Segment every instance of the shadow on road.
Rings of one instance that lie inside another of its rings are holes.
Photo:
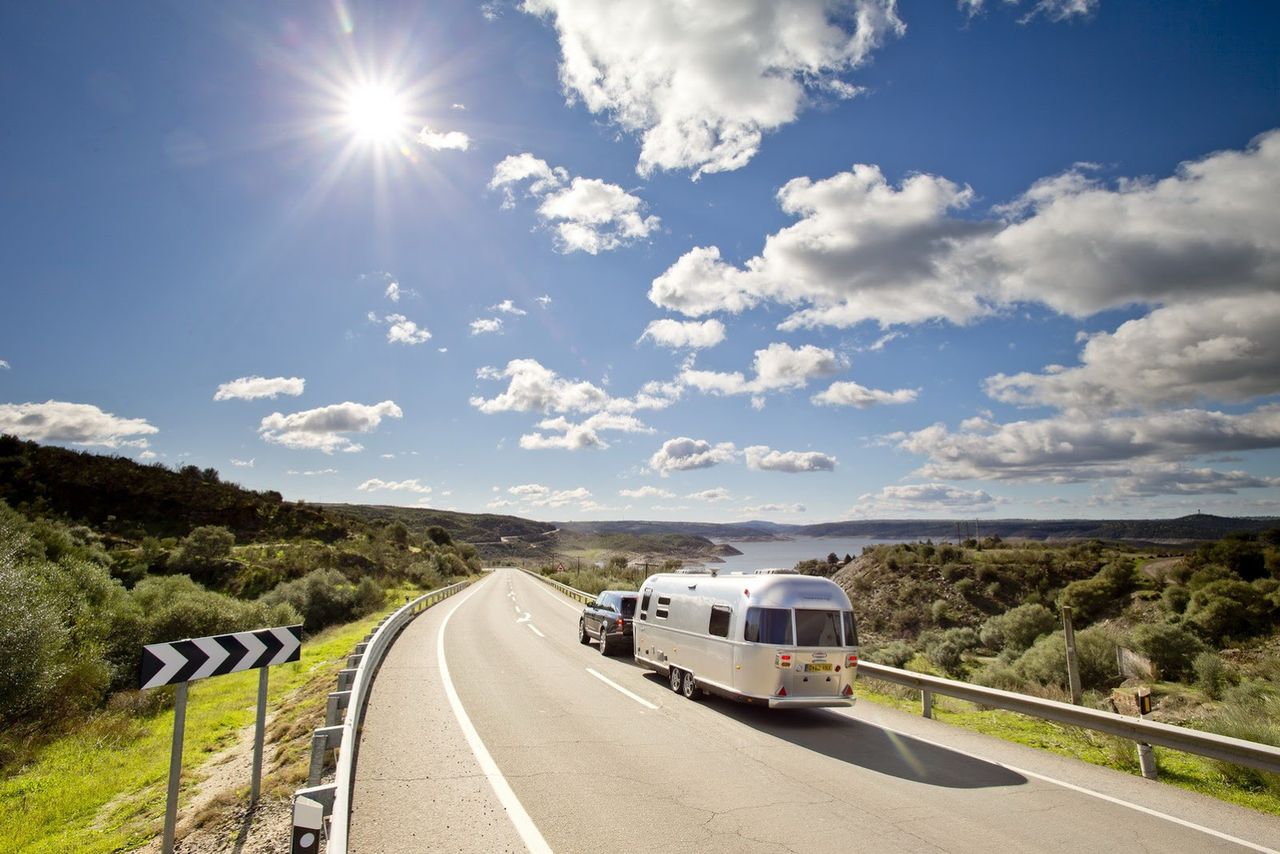
[[[963,789],[998,787],[1026,784],[1026,778],[1004,767],[822,709],[773,710],[744,705],[717,697],[707,697],[702,702],[709,708],[758,731],[841,761],[879,773],[932,786]]]

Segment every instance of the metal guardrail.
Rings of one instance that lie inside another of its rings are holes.
[[[313,740],[312,788],[300,790],[295,797],[295,850],[319,850],[299,846],[297,841],[315,822],[303,826],[299,822],[299,800],[303,802],[303,814],[313,805],[332,805],[326,854],[346,854],[348,842],[351,798],[354,785],[359,733],[366,703],[378,668],[387,651],[405,626],[423,611],[467,587],[471,581],[465,581],[421,595],[382,620],[366,641],[357,645],[355,653],[347,659],[348,667],[339,672],[337,692],[330,694],[325,727],[317,730]],[[314,786],[326,751],[339,747],[334,783],[325,787]],[[344,705],[347,712],[339,727],[333,720]],[[321,762],[316,762],[317,752]]]
[[[1154,745],[1280,774],[1280,748],[1225,736],[991,688],[868,662],[859,662],[858,671],[863,676],[922,691],[922,709],[926,718],[931,716],[933,694],[950,696],[977,704],[1104,733],[1144,744]],[[585,602],[594,601],[594,596],[526,570],[522,570],[575,599]]]
[[[593,595],[569,586],[527,569],[520,567],[521,571],[551,586],[560,592],[584,604],[589,604],[595,601],[597,597]]]

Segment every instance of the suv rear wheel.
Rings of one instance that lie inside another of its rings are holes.
[[[585,621],[581,618],[579,624],[580,644],[586,645],[590,643],[590,638],[585,627]]]
[[[600,649],[601,655],[606,656],[609,654],[609,648],[607,630],[607,624],[602,624],[600,631]]]

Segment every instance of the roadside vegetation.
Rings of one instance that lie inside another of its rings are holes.
[[[1140,685],[1152,689],[1156,720],[1280,746],[1280,528],[1257,533],[1245,532],[1178,550],[1133,547],[1096,541],[1069,544],[1007,543],[996,537],[956,545],[916,543],[872,547],[857,558],[806,561],[797,568],[830,576],[848,591],[859,619],[864,659],[1069,702],[1061,606],[1072,607],[1085,705],[1136,715],[1135,691]],[[938,697],[934,704],[942,719],[1127,770],[1137,769],[1132,743]],[[1280,815],[1280,776],[1160,750],[1163,779]],[[863,688],[872,699],[903,703],[909,693],[868,680]]]
[[[172,689],[136,690],[143,645],[270,626],[303,624],[305,663],[344,657],[363,630],[321,634],[336,627],[356,627],[410,592],[440,587],[480,570],[476,550],[436,524],[412,530],[401,521],[365,521],[282,501],[278,494],[251,492],[221,481],[216,471],[143,466],[131,461],[44,447],[5,436],[0,438],[0,617],[4,637],[0,673],[0,838],[31,840],[32,850],[98,850],[77,835],[73,846],[41,841],[89,831],[75,821],[126,828],[124,839],[147,831],[156,808],[149,795],[155,767],[167,771],[165,714],[171,716]],[[188,750],[210,750],[252,716],[252,690],[238,699],[235,687],[256,675],[237,674],[193,684]],[[114,819],[78,811],[105,791],[123,793],[139,812]],[[299,688],[310,671],[288,664],[273,669],[272,696]],[[222,518],[227,524],[192,524]]]

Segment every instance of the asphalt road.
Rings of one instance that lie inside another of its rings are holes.
[[[625,657],[601,657],[597,647],[578,644],[578,605],[517,570],[498,570],[468,590],[429,610],[403,631],[376,677],[361,737],[351,823],[352,852],[642,851],[665,852],[1029,851],[1184,852],[1280,849],[1280,820],[1175,788],[862,703],[849,710],[766,710],[717,699],[689,702]]]

